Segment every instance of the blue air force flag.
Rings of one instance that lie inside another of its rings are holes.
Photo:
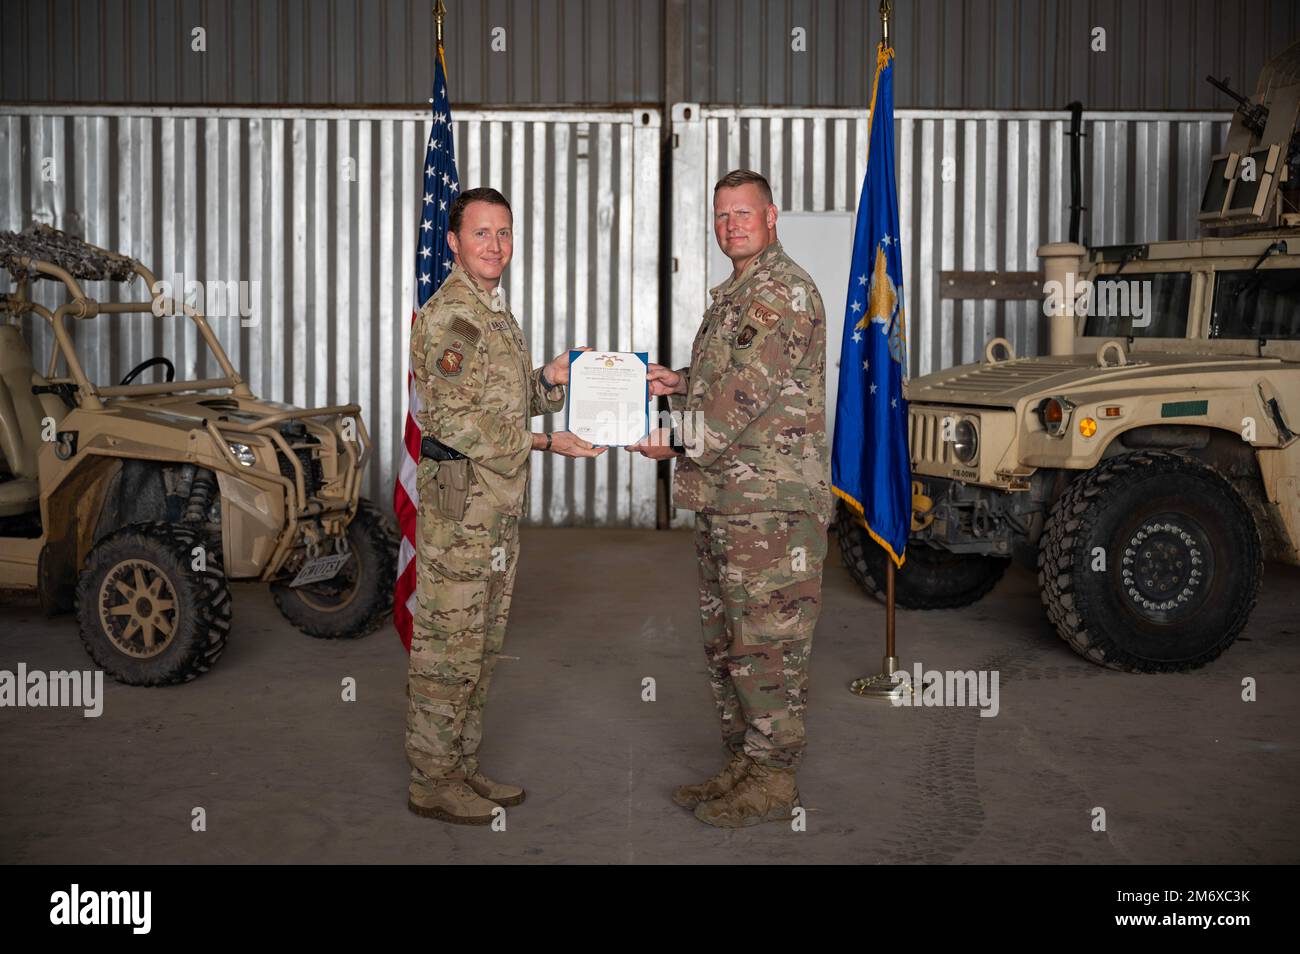
[[[869,114],[868,159],[858,209],[845,317],[832,462],[833,489],[901,568],[911,520],[911,486],[908,441],[908,408],[902,391],[907,361],[897,188],[895,175],[892,70],[893,50],[880,46]]]

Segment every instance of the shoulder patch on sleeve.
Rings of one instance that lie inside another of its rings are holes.
[[[449,380],[459,380],[466,370],[470,369],[479,356],[477,341],[457,332],[464,330],[457,328],[457,324],[463,320],[458,318],[454,320],[445,333],[436,339],[436,343],[429,353],[428,359],[439,377]]]
[[[454,345],[461,344],[457,340],[442,349],[441,355],[436,362],[437,369],[442,376],[448,378],[458,377],[462,372],[465,359],[465,351],[456,349]]]

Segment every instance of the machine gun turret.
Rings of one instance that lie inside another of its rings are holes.
[[[1210,84],[1237,103],[1221,151],[1213,155],[1198,217],[1203,229],[1217,236],[1300,226],[1300,110],[1300,42],[1294,42],[1262,67],[1253,95],[1248,96],[1231,88],[1227,77],[1205,76]]]
[[[1206,81],[1239,104],[1236,110],[1241,114],[1243,122],[1248,130],[1257,137],[1263,136],[1265,130],[1269,112],[1268,107],[1261,104],[1252,103],[1242,95],[1230,88],[1228,76],[1221,80],[1217,79],[1211,75],[1206,75]]]

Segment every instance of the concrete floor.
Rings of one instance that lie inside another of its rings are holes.
[[[808,830],[777,823],[735,832],[712,830],[669,802],[672,785],[704,778],[723,764],[698,643],[693,550],[689,534],[625,531],[527,530],[506,653],[493,686],[483,756],[489,774],[527,786],[529,800],[508,812],[506,832],[455,827],[413,816],[405,808],[407,770],[403,751],[405,655],[390,627],[356,643],[314,641],[283,623],[264,588],[236,586],[234,636],[214,672],[186,686],[150,690],[107,684],[103,716],[84,720],[79,709],[0,709],[0,862],[142,862],[855,862],[1242,863],[1299,861],[1300,732],[1300,571],[1269,566],[1259,606],[1241,640],[1211,667],[1192,674],[1145,676],[1111,673],[1076,658],[1047,628],[1032,577],[1014,570],[985,601],[965,611],[899,614],[900,658],[936,669],[998,669],[1002,710],[984,719],[972,708],[895,708],[848,694],[849,679],[879,667],[884,609],[859,593],[832,548],[812,663],[808,753],[800,777]],[[32,604],[11,599],[1,607],[0,668],[89,669],[70,616],[46,620]],[[358,680],[358,701],[341,702],[340,683],[348,675]],[[1258,680],[1258,702],[1240,701],[1244,676]],[[193,807],[206,808],[207,832],[189,830]],[[640,701],[645,676],[657,681],[657,702]],[[1092,809],[1105,808],[1107,831],[1092,832]]]

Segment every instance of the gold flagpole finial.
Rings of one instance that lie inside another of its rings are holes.
[[[438,0],[433,9],[436,25],[436,41],[438,46],[441,47],[443,43],[443,31],[444,21],[446,14],[446,8],[443,0]]]
[[[893,6],[892,0],[881,0],[879,10],[882,23],[882,44],[887,50],[892,48],[890,38],[890,19],[892,14]]]

